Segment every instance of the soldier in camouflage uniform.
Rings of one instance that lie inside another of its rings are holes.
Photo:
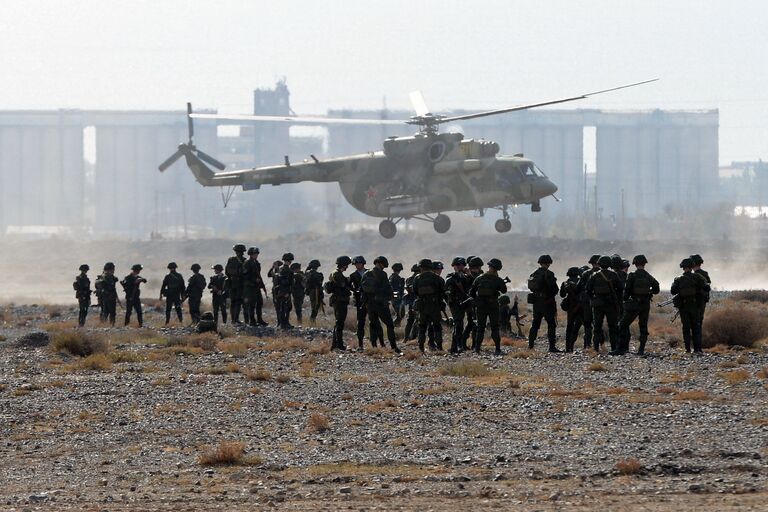
[[[586,286],[586,290],[589,296],[593,314],[594,337],[593,338],[594,350],[599,352],[600,346],[604,341],[603,320],[605,320],[608,327],[611,350],[616,350],[618,345],[618,325],[620,298],[623,292],[622,283],[618,275],[611,268],[611,256],[601,256],[598,261],[600,270],[591,274]]]
[[[306,284],[306,277],[304,273],[301,269],[301,264],[297,262],[290,264],[290,268],[293,273],[293,278],[292,295],[293,307],[296,315],[297,321],[300,326],[303,323],[302,314]]]
[[[283,264],[276,273],[277,275],[275,286],[278,322],[278,326],[285,329],[291,329],[295,327],[290,324],[289,318],[292,307],[292,294],[294,279],[294,274],[290,267],[294,259],[294,255],[290,252],[283,254]]]
[[[469,294],[473,298],[477,320],[477,324],[473,341],[473,351],[479,355],[485,332],[486,323],[490,324],[491,336],[495,344],[495,355],[502,355],[499,327],[499,312],[498,299],[500,295],[506,294],[507,288],[503,279],[497,275],[503,266],[499,259],[493,258],[488,261],[488,271],[479,276],[473,281]]]
[[[231,312],[230,316],[233,324],[240,324],[240,314],[243,303],[243,280],[242,275],[243,269],[243,265],[246,259],[244,255],[246,249],[245,244],[234,244],[233,249],[236,255],[229,258],[225,266],[225,270],[227,290],[230,300],[230,304]]]
[[[390,285],[392,288],[394,296],[392,301],[392,305],[395,313],[394,325],[399,326],[405,313],[403,304],[405,289],[405,279],[399,275],[403,268],[403,264],[398,262],[392,265],[392,272],[389,278]]]
[[[358,350],[362,352],[365,330],[365,326],[368,314],[366,305],[362,294],[361,283],[362,277],[367,270],[365,267],[366,261],[364,257],[360,255],[352,258],[352,263],[356,269],[351,273],[349,277],[354,299],[354,304],[356,308],[356,314],[357,326],[356,333],[358,341]],[[371,337],[375,336],[375,328],[369,327],[369,333]]]
[[[116,320],[116,310],[118,299],[116,285],[119,280],[114,274],[115,270],[115,265],[111,262],[107,262],[104,266],[104,271],[97,279],[100,289],[100,301],[102,309],[102,321],[108,321],[113,327]]]
[[[533,306],[533,318],[529,334],[529,349],[533,348],[543,318],[547,323],[547,334],[549,345],[549,352],[556,353],[562,352],[556,346],[556,330],[557,304],[555,298],[559,290],[555,274],[548,269],[553,262],[551,256],[545,254],[539,257],[538,262],[540,267],[529,276],[528,287],[531,292],[529,301]]]
[[[702,276],[710,287],[711,289],[711,280],[708,272],[701,268],[704,262],[702,256],[698,254],[690,255],[690,259],[694,262],[693,272]],[[706,306],[710,299],[710,292],[708,291],[703,295],[703,299],[701,302],[701,309],[700,314],[701,320],[700,322],[703,328],[704,315],[705,315]]]
[[[162,283],[160,294],[160,299],[166,297],[165,320],[165,324],[169,325],[171,314],[171,310],[175,309],[180,324],[183,320],[181,304],[185,299],[186,288],[184,278],[177,271],[177,264],[174,262],[170,262],[167,267],[169,272],[165,277]]]
[[[143,327],[143,313],[140,298],[140,285],[148,281],[139,275],[143,269],[142,265],[136,264],[131,267],[131,273],[126,276],[121,282],[125,295],[126,302],[125,307],[125,318],[124,325],[129,325],[132,312],[135,310],[139,327]]]
[[[208,288],[212,294],[213,320],[217,325],[219,320],[219,315],[221,315],[222,323],[227,324],[227,293],[225,285],[226,277],[223,272],[224,268],[221,264],[216,264],[211,267],[214,273],[209,280]]]
[[[694,354],[702,354],[701,310],[704,299],[711,289],[704,276],[693,272],[694,262],[688,257],[681,262],[680,266],[683,270],[683,274],[675,278],[670,290],[674,297],[674,305],[678,309],[682,325],[682,330],[686,353],[690,353],[692,345]]]
[[[462,344],[466,349],[467,342],[470,338],[474,339],[474,335],[476,328],[476,313],[474,305],[470,302],[466,304],[465,313],[466,323],[462,337]],[[464,270],[468,278],[468,283],[472,284],[476,278],[483,274],[482,266],[484,265],[483,260],[479,257],[471,255],[466,258],[468,268]]]
[[[648,322],[652,298],[660,292],[659,282],[644,269],[648,261],[644,255],[640,254],[634,257],[632,263],[637,267],[634,272],[629,273],[625,282],[623,294],[624,302],[624,312],[619,325],[619,345],[618,350],[611,353],[613,355],[619,355],[626,354],[629,350],[629,343],[631,335],[630,328],[635,319],[639,319],[639,342],[638,355],[643,355],[648,337]]]
[[[416,298],[414,309],[418,316],[419,331],[418,336],[419,349],[423,354],[428,330],[431,328],[435,338],[435,346],[437,350],[442,350],[441,306],[445,292],[443,279],[432,271],[433,263],[428,259],[423,259],[419,262],[420,272],[413,282],[413,287]]]
[[[89,267],[86,263],[79,266],[80,274],[76,276],[73,286],[76,293],[75,295],[79,305],[78,325],[82,327],[85,323],[91,302],[91,297],[92,291],[90,285],[90,280],[87,275]]]
[[[206,278],[200,273],[201,267],[198,263],[194,263],[190,268],[193,273],[188,280],[186,292],[188,299],[188,304],[190,316],[193,324],[199,323],[201,316],[201,311],[200,311],[202,296],[206,286]]]
[[[505,294],[498,297],[499,313],[499,319],[500,331],[510,335],[512,330],[511,321],[512,317],[511,300],[510,295]]]
[[[414,279],[420,272],[418,264],[414,264],[411,268],[412,275],[405,279],[405,293],[404,302],[407,313],[407,319],[404,334],[404,341],[408,341],[414,339],[418,336],[418,329],[416,321],[418,315],[416,313],[413,308],[416,297],[412,287]]]
[[[589,295],[586,291],[586,286],[592,274],[600,270],[598,263],[600,255],[596,254],[591,256],[588,262],[590,267],[586,268],[582,267],[581,275],[576,290],[577,295],[583,298],[584,302],[584,314],[583,318],[584,336],[583,338],[585,350],[592,346],[593,332],[593,314]]]
[[[454,272],[448,274],[445,281],[447,301],[451,312],[451,316],[453,320],[453,326],[451,346],[450,352],[454,354],[467,350],[464,336],[465,320],[466,315],[471,306],[467,300],[469,297],[468,293],[472,284],[469,277],[465,271],[466,267],[466,260],[462,257],[455,257],[452,261],[452,265]]]
[[[343,339],[343,335],[347,312],[351,294],[351,285],[348,277],[343,274],[351,263],[351,259],[347,256],[341,256],[336,259],[337,269],[329,276],[329,280],[324,285],[324,289],[330,296],[329,305],[333,307],[335,318],[331,350],[346,350]]]
[[[586,293],[579,293],[578,288],[581,272],[578,267],[570,267],[567,272],[567,280],[563,281],[560,288],[560,297],[562,298],[561,307],[567,314],[567,322],[565,339],[565,352],[570,353],[574,352],[575,343],[577,339],[584,317],[584,313],[585,301],[580,297]]]
[[[390,282],[384,270],[389,266],[387,258],[379,255],[373,262],[374,267],[363,275],[360,285],[364,301],[366,305],[371,326],[371,341],[373,346],[376,347],[376,337],[383,348],[384,344],[383,333],[379,321],[385,325],[390,348],[397,354],[402,354],[397,345],[393,319],[390,310],[390,302],[394,296]]]
[[[249,258],[242,264],[242,300],[245,307],[244,312],[244,319],[247,324],[254,326],[264,326],[269,325],[262,319],[263,304],[262,289],[266,293],[266,288],[261,273],[261,265],[258,259],[260,252],[258,248],[254,247],[250,247],[247,252]]]
[[[319,261],[315,259],[310,261],[307,266],[305,292],[310,299],[311,311],[310,320],[312,324],[316,324],[316,319],[319,311],[323,305],[323,299],[324,297],[322,288],[324,277],[317,269],[321,266]]]

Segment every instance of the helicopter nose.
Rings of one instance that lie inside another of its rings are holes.
[[[548,179],[543,179],[536,182],[533,186],[533,193],[536,197],[541,198],[546,197],[555,193],[558,189],[558,187]]]

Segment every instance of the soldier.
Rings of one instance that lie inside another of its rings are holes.
[[[335,319],[331,350],[346,350],[343,339],[343,334],[350,297],[352,292],[349,278],[343,275],[352,261],[348,256],[341,256],[336,259],[337,269],[329,276],[329,280],[324,285],[324,291],[330,294],[329,305],[333,308]]]
[[[551,256],[545,254],[538,258],[539,268],[531,274],[528,280],[528,288],[532,292],[529,296],[529,301],[533,306],[533,318],[529,334],[529,349],[533,349],[542,320],[547,320],[547,333],[549,345],[549,352],[556,353],[562,352],[556,346],[556,326],[557,306],[555,298],[559,290],[555,274],[548,269],[553,262]]]
[[[499,319],[500,331],[502,331],[506,334],[510,334],[512,330],[511,321],[512,317],[511,298],[506,293],[498,298],[499,312]]]
[[[690,255],[690,259],[694,262],[693,272],[703,276],[711,289],[711,280],[708,272],[702,269],[701,266],[704,262],[702,256],[698,254]],[[710,299],[710,292],[708,291],[703,294],[703,299],[701,302],[701,310],[700,312],[701,320],[700,322],[703,328],[703,323],[706,306]]]
[[[403,268],[403,264],[398,262],[393,264],[391,268],[392,272],[389,278],[390,285],[393,291],[393,297],[392,304],[395,314],[394,325],[399,326],[400,325],[405,312],[404,311],[403,303],[405,288],[405,279],[399,275]]]
[[[279,274],[281,268],[283,263],[279,260],[275,260],[270,268],[266,276],[272,280],[272,286],[271,290],[273,306],[277,315],[278,308],[278,304],[276,291]]]
[[[94,290],[93,294],[96,296],[97,300],[97,305],[96,305],[99,310],[99,321],[102,323],[106,321],[105,314],[105,309],[103,297],[103,274],[99,274],[94,283]]]
[[[595,330],[593,340],[595,351],[599,351],[600,345],[604,342],[603,319],[607,320],[611,350],[616,350],[618,343],[618,323],[620,298],[623,291],[619,276],[611,268],[611,256],[601,256],[598,261],[600,270],[591,274],[586,286],[586,290],[589,296],[593,314],[593,326]]]
[[[268,325],[263,319],[263,304],[262,289],[266,293],[265,285],[261,275],[261,265],[258,259],[260,252],[258,248],[254,247],[250,247],[247,252],[249,258],[242,264],[242,300],[244,307],[244,319],[247,324],[254,326],[264,326]]]
[[[706,295],[711,289],[704,276],[693,272],[694,261],[686,257],[679,266],[683,269],[683,274],[675,278],[670,290],[674,297],[674,305],[679,310],[686,353],[691,353],[691,344],[695,354],[702,354],[701,309]]]
[[[226,306],[227,292],[225,287],[226,277],[223,272],[224,268],[221,264],[215,264],[210,268],[214,271],[214,275],[210,277],[208,287],[212,296],[213,318],[215,323],[218,324],[219,315],[221,315],[222,323],[227,324],[227,310]]]
[[[294,274],[290,267],[294,259],[294,255],[289,252],[282,255],[283,264],[276,273],[275,287],[278,322],[278,326],[284,329],[291,329],[295,327],[290,324],[289,318],[292,307],[291,301],[294,278]]]
[[[611,267],[618,277],[622,285],[622,290],[627,277],[627,273],[624,269],[624,261],[622,257],[618,254],[613,254],[611,257]],[[619,295],[619,307],[618,320],[623,316],[623,302],[621,299],[621,295]]]
[[[171,261],[167,266],[169,272],[165,277],[162,283],[160,294],[160,299],[166,297],[165,320],[165,325],[169,325],[172,307],[175,310],[180,324],[183,318],[181,304],[185,299],[186,288],[184,279],[177,271],[177,264]]]
[[[581,272],[578,267],[570,267],[566,274],[568,279],[563,282],[560,287],[561,307],[567,314],[567,318],[565,352],[570,353],[574,352],[575,343],[584,319],[584,313],[585,301],[581,298],[585,293],[579,293],[578,288]]]
[[[352,258],[352,263],[356,268],[349,277],[354,299],[354,304],[356,308],[356,314],[357,326],[356,333],[358,341],[358,351],[363,351],[363,342],[365,330],[365,326],[367,315],[367,308],[364,302],[362,292],[360,285],[362,277],[367,270],[365,267],[366,261],[364,257],[360,255]],[[369,334],[374,337],[374,331],[369,328]]]
[[[495,355],[502,355],[499,327],[499,312],[498,299],[500,295],[506,294],[507,288],[503,279],[498,276],[498,272],[503,268],[500,259],[493,258],[488,261],[488,271],[476,278],[470,287],[469,295],[473,298],[477,317],[477,325],[473,342],[474,353],[480,354],[486,323],[490,324],[492,338],[495,344]]]
[[[126,276],[121,282],[125,295],[126,302],[125,309],[125,318],[124,325],[129,325],[132,312],[135,310],[139,327],[143,327],[143,313],[140,300],[140,285],[148,281],[139,275],[143,268],[141,264],[134,264],[131,268],[131,273]]]
[[[435,338],[435,346],[437,350],[442,350],[441,304],[445,292],[444,287],[444,281],[432,270],[433,262],[428,259],[422,259],[419,263],[420,273],[414,278],[413,289],[417,298],[414,303],[414,309],[418,316],[419,331],[418,336],[419,349],[423,354],[428,329],[432,328]]]
[[[576,290],[577,295],[583,298],[584,304],[583,318],[584,336],[584,349],[586,350],[592,346],[593,330],[593,314],[589,295],[586,291],[586,286],[592,274],[600,270],[598,263],[600,255],[596,254],[590,257],[588,263],[590,266],[586,268],[582,267],[581,274]]]
[[[292,297],[293,305],[297,319],[299,325],[303,324],[302,317],[302,313],[305,291],[305,284],[306,280],[304,272],[302,272],[300,263],[295,262],[290,265],[290,268],[293,273]]]
[[[82,327],[85,323],[91,302],[91,297],[92,291],[90,287],[90,280],[87,275],[89,267],[86,263],[79,266],[80,274],[76,276],[73,286],[76,293],[76,297],[78,301],[79,307],[78,325]]]
[[[462,337],[462,342],[465,348],[466,344],[471,335],[474,340],[474,335],[476,328],[476,313],[475,308],[471,301],[466,304],[467,306],[465,311],[466,323]],[[468,267],[465,271],[467,275],[470,287],[476,278],[483,274],[482,266],[485,264],[482,259],[476,256],[469,256],[466,260]]]
[[[190,268],[193,273],[188,280],[186,291],[190,316],[194,325],[199,322],[201,317],[201,313],[200,309],[202,296],[206,286],[206,278],[200,273],[201,267],[198,263],[194,263]]]
[[[243,265],[246,259],[244,255],[246,248],[244,244],[238,243],[233,246],[233,250],[236,255],[229,258],[225,266],[227,292],[230,298],[231,320],[233,324],[240,324],[240,314],[243,303],[243,279],[242,275],[243,269]]]
[[[466,340],[464,337],[465,319],[467,312],[471,307],[467,300],[469,297],[468,293],[472,284],[471,280],[465,271],[466,267],[466,260],[462,257],[455,257],[452,261],[452,265],[454,272],[448,274],[445,281],[447,301],[453,320],[453,328],[450,353],[456,354],[466,350]]]
[[[211,332],[217,332],[217,324],[213,312],[207,311],[202,314],[200,320],[195,326],[198,333]]]
[[[319,261],[315,259],[310,261],[307,266],[305,290],[306,295],[310,298],[311,311],[310,320],[314,326],[318,313],[322,307],[324,314],[323,290],[322,290],[324,275],[317,270],[321,266]]]
[[[629,351],[630,327],[636,318],[639,318],[639,346],[637,354],[643,356],[648,336],[648,322],[652,297],[660,292],[659,282],[644,269],[648,261],[644,254],[634,256],[632,263],[636,266],[636,270],[628,274],[623,291],[624,305],[624,312],[619,325],[619,346],[617,351],[611,352],[612,356],[625,354]]]
[[[397,345],[394,324],[389,307],[394,295],[389,279],[384,270],[389,266],[387,258],[379,255],[373,262],[374,267],[363,275],[360,285],[369,316],[371,327],[371,341],[375,348],[377,342],[374,338],[374,332],[383,348],[384,342],[379,321],[383,322],[386,327],[387,337],[391,348],[397,355],[402,354]]]
[[[417,315],[413,308],[416,296],[412,286],[415,278],[420,272],[419,264],[414,264],[411,268],[412,275],[405,279],[405,294],[404,301],[407,312],[407,319],[404,334],[404,341],[408,341],[414,339],[418,336],[416,321]]]
[[[441,261],[433,261],[433,272],[440,277],[443,282],[443,289],[445,289],[445,279],[441,277],[445,266]],[[428,341],[430,350],[438,350],[435,340],[435,334],[432,326],[429,328],[428,335]],[[453,321],[446,316],[446,306],[445,293],[440,299],[440,310],[441,314],[447,321],[449,327],[453,327],[449,323]]]
[[[100,301],[102,308],[102,312],[103,316],[102,321],[109,321],[111,326],[115,326],[116,316],[116,309],[118,301],[118,297],[116,285],[119,280],[114,274],[115,270],[115,265],[111,262],[107,262],[103,268],[103,273],[97,279],[97,283],[100,283]]]
[[[512,306],[510,312],[511,317],[515,319],[517,330],[517,337],[521,339],[527,339],[522,329],[522,320],[526,315],[520,315],[519,310],[519,300],[517,295],[515,295]]]

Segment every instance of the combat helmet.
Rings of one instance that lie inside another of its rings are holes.
[[[295,259],[293,254],[289,252],[285,253],[284,253],[281,259],[283,260],[281,261],[293,262],[294,260]]]
[[[402,263],[398,262],[395,262],[391,267],[392,271],[397,272],[398,272],[402,271],[404,267],[403,267]]]
[[[433,269],[436,270],[443,270],[444,268],[444,264],[440,261],[433,261],[432,264]]]
[[[648,261],[645,255],[643,254],[639,254],[634,257],[632,261],[632,264],[637,265],[644,265],[648,263]]]
[[[246,247],[244,244],[240,243],[233,245],[233,251],[237,253],[242,253],[246,251]]]
[[[690,258],[686,258],[682,260],[680,264],[680,268],[692,268],[694,265],[694,261]]]
[[[89,265],[85,264],[81,264],[79,267],[79,271],[84,272],[90,271],[88,270],[90,269]]]
[[[484,263],[482,259],[481,258],[477,256],[473,256],[472,258],[468,260],[468,266],[471,268],[477,268],[482,267]]]
[[[598,263],[598,264],[601,268],[606,269],[611,267],[611,260],[612,262],[611,256],[604,255],[599,258]]]
[[[552,264],[553,260],[550,255],[546,254],[544,254],[539,257],[537,261],[538,264]]]
[[[579,277],[581,274],[581,269],[578,267],[571,267],[567,270],[566,275],[569,277]]]
[[[414,273],[419,272],[419,265],[417,264],[413,264],[411,268],[411,272]]]
[[[689,256],[689,260],[690,258],[694,264],[694,266],[699,265],[703,265],[704,261],[701,255],[697,254],[696,254]]]
[[[491,258],[487,263],[489,267],[494,269],[498,271],[502,269],[502,263],[499,259],[495,258]]]
[[[611,258],[611,262],[610,266],[614,269],[621,269],[623,260],[621,256],[617,254],[613,254],[610,258]]]
[[[453,266],[463,265],[461,266],[466,266],[467,262],[464,257],[454,257],[451,264]]]
[[[301,263],[295,262],[293,264],[292,262],[289,268],[292,270],[297,270],[301,268]]]
[[[195,263],[191,265],[190,270],[194,272],[197,272],[201,270],[201,268],[200,264],[196,263]]]
[[[321,266],[320,261],[316,259],[312,259],[307,265],[307,268],[315,268],[315,269]]]
[[[167,268],[170,269],[174,269],[178,268],[178,266],[175,262],[171,261],[173,262],[168,263]]]
[[[601,256],[602,255],[597,254],[594,254],[589,258],[588,263],[591,265],[597,264]]]
[[[426,258],[421,260],[420,260],[418,264],[421,270],[431,270],[433,264],[431,260]]]
[[[249,256],[253,254],[260,254],[260,252],[259,248],[255,247],[249,247],[247,253]]]
[[[630,266],[630,261],[626,259],[622,259],[621,269],[628,269]]]
[[[224,269],[222,265],[220,264],[216,264],[212,266],[211,269],[218,271],[223,271]]]
[[[502,294],[498,299],[499,306],[500,305],[508,305],[512,302],[509,296],[505,294]]]
[[[353,264],[365,264],[367,263],[365,259],[362,255],[358,255],[353,258],[352,261]]]
[[[139,271],[143,270],[143,266],[140,264],[134,264],[131,268],[132,271]]]
[[[349,266],[352,262],[352,261],[348,256],[345,255],[337,257],[336,261],[336,265],[339,266],[344,267]]]
[[[108,270],[115,270],[115,264],[112,262],[108,262],[104,264],[103,270],[107,271]]]
[[[374,259],[373,263],[374,265],[378,263],[382,264],[385,269],[389,266],[389,262],[385,256],[379,256]]]

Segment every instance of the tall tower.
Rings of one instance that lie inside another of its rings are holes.
[[[254,139],[254,148],[255,158],[254,165],[270,165],[282,163],[284,155],[288,154],[290,145],[289,134],[289,127],[288,123],[270,122],[260,122],[253,125]],[[284,78],[277,82],[273,89],[254,89],[254,115],[286,116],[290,114],[289,91]]]

